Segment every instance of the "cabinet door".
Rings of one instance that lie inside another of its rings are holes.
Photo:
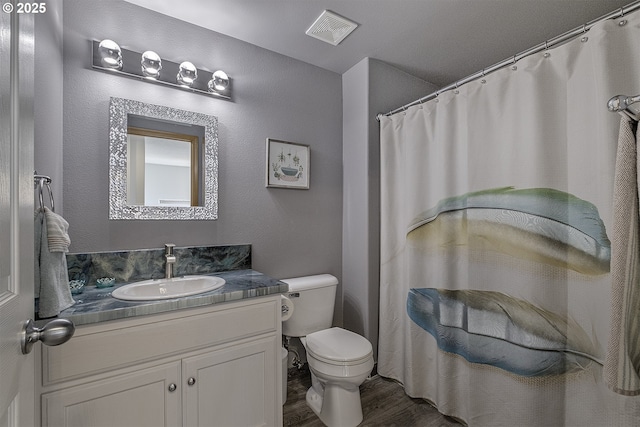
[[[277,337],[273,336],[227,347],[197,356],[183,359],[183,416],[186,426],[197,426],[201,427],[222,426],[226,427],[273,426],[281,424],[280,416],[281,408],[276,397],[281,395],[278,378],[278,364],[276,360]]]
[[[42,425],[50,427],[66,426],[93,427],[133,426],[140,427],[180,426],[181,419],[180,362],[176,361],[124,375],[118,376],[84,385],[80,385],[42,395]],[[170,392],[170,384],[176,384],[178,389]]]

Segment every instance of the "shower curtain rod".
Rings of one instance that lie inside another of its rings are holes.
[[[615,19],[640,9],[640,0],[636,0],[628,5],[623,7],[574,29],[519,53],[513,56],[455,82],[428,95],[384,114],[379,114],[375,117],[379,122],[382,116],[390,116],[399,112],[403,111],[412,106],[424,103],[437,97],[440,93],[457,88],[462,85],[483,77],[488,74],[510,65],[514,64],[521,59],[567,41],[586,32],[597,23],[610,19]]]

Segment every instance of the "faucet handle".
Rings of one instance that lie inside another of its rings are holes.
[[[165,244],[165,254],[168,255],[173,255],[173,250],[176,245],[172,243],[169,243]]]

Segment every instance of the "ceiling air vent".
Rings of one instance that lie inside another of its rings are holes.
[[[349,20],[330,11],[325,10],[316,20],[306,32],[306,34],[310,36],[326,42],[336,46],[354,30],[359,25]]]

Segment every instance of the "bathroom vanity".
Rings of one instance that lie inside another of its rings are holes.
[[[108,309],[96,312],[78,307],[76,333],[70,341],[57,347],[39,346],[40,372],[38,385],[42,426],[277,426],[282,425],[281,378],[281,313],[280,292],[286,291],[286,285],[253,271],[232,273],[223,288],[206,294],[174,300],[146,303],[119,302],[119,309]],[[174,309],[178,303],[199,306]],[[104,321],[99,319],[118,317],[124,313],[127,317]]]

